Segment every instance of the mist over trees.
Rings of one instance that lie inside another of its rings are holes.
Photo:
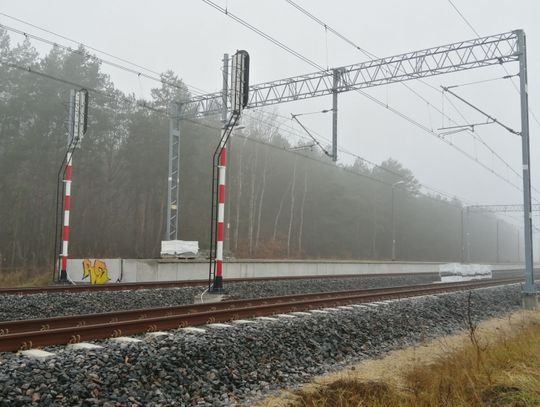
[[[136,105],[136,96],[123,94],[101,70],[99,62],[82,48],[76,53],[54,48],[42,58],[29,42],[11,45],[6,33],[0,30],[0,57],[3,62],[0,72],[0,267],[4,269],[44,267],[51,264],[53,256],[57,174],[66,149],[67,133],[68,95],[73,86],[17,68],[30,66],[47,74],[85,85],[90,91],[89,126],[80,150],[74,155],[70,247],[70,257],[157,258],[165,229],[169,119],[161,112],[173,101],[184,100],[190,96],[182,81],[171,71],[163,75],[167,83],[175,83],[176,87],[162,86],[152,90],[148,108]],[[380,167],[371,167],[359,160],[350,165],[336,165],[317,150],[295,149],[273,119],[255,114],[244,117],[245,130],[232,138],[227,172],[226,251],[237,258],[318,258],[383,260],[391,258],[392,226],[392,185],[396,183],[394,193],[397,260],[460,261],[462,257],[462,235],[470,234],[464,241],[466,260],[492,262],[497,260],[496,228],[499,221],[499,256],[501,261],[516,261],[518,257],[518,238],[514,227],[487,214],[472,214],[465,219],[466,231],[461,230],[462,206],[460,202],[422,193],[413,173],[389,157]],[[203,249],[208,247],[212,156],[218,140],[220,123],[217,117],[182,122],[179,239],[199,241]]]

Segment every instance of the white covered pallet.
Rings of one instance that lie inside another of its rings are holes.
[[[177,257],[193,257],[197,256],[199,249],[198,241],[169,240],[171,241],[161,241],[161,257],[170,257],[172,256]]]
[[[441,282],[447,282],[466,281],[480,279],[488,279],[492,278],[492,266],[484,264],[471,264],[449,263],[439,265],[439,273],[441,278]]]

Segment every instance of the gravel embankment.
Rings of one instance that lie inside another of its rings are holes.
[[[172,306],[193,303],[195,296],[201,294],[206,287],[185,287],[183,288],[171,288],[125,291],[65,293],[51,293],[20,295],[0,295],[0,321],[21,319],[42,318],[65,315],[71,315],[106,312],[131,309]],[[335,291],[405,285],[432,282],[433,276],[409,276],[362,277],[339,279],[291,280],[284,280],[250,283],[226,283],[226,294],[233,298],[252,298],[293,294],[329,291]]]
[[[109,341],[100,342],[105,347],[97,351],[75,351],[62,347],[52,348],[58,355],[48,360],[29,360],[15,354],[0,354],[0,406],[15,406],[30,405],[32,400],[41,401],[40,405],[107,406],[143,405],[147,406],[198,405],[211,406],[250,405],[252,400],[271,390],[302,383],[311,377],[365,358],[372,358],[393,349],[417,343],[425,338],[447,334],[464,327],[469,294],[464,292],[395,301],[375,306],[358,307],[351,310],[340,310],[268,321],[234,325],[229,328],[207,328],[204,333],[190,333],[180,330],[161,338],[134,344],[113,344]],[[514,285],[472,291],[471,311],[475,321],[492,317],[517,309],[520,304],[520,288]]]

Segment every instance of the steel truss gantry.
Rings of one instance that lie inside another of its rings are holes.
[[[250,97],[246,109],[306,99],[410,80],[511,62],[518,61],[519,55],[517,42],[519,30],[505,33],[451,44],[350,65],[258,84],[250,86]],[[216,92],[195,97],[184,103],[184,117],[202,116],[221,113],[222,99],[223,92]]]
[[[313,98],[333,94],[333,143],[332,150],[335,155],[337,140],[337,94],[371,87],[423,78],[512,62],[519,62],[520,93],[521,99],[521,127],[524,201],[525,261],[526,267],[524,291],[524,301],[531,305],[531,299],[536,302],[533,270],[532,247],[532,215],[531,208],[529,134],[526,47],[525,34],[523,29],[426,49],[351,65],[316,72],[258,84],[250,86],[247,109]],[[227,99],[226,90],[194,97],[183,103],[178,119],[198,117],[222,113],[224,103]]]

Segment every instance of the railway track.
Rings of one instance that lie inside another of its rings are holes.
[[[43,293],[56,292],[72,292],[95,291],[113,291],[132,290],[162,288],[177,288],[199,286],[208,286],[208,279],[193,280],[158,281],[146,282],[120,283],[114,283],[99,285],[92,285],[88,284],[74,285],[65,284],[40,287],[20,287],[0,288],[0,295],[19,295]],[[370,274],[354,275],[350,274],[338,275],[315,275],[293,276],[271,277],[245,278],[232,278],[226,279],[225,283],[243,283],[273,281],[287,281],[317,279],[331,279],[377,277],[402,276],[411,276],[418,275],[438,277],[438,273],[386,273],[384,274]]]
[[[128,335],[132,335],[161,330],[167,330],[221,322],[227,322],[244,318],[251,318],[298,311],[408,297],[479,288],[521,282],[520,278],[505,278],[492,280],[458,283],[432,284],[363,290],[344,291],[294,295],[254,299],[234,300],[216,303],[196,304],[171,307],[132,310],[116,312],[15,321],[0,322],[0,352],[11,352],[32,348],[73,343]]]
[[[204,286],[208,285],[208,279],[199,279],[195,280],[156,281],[148,282],[113,283],[101,285],[94,285],[86,284],[76,285],[62,284],[39,287],[18,287],[0,288],[0,295],[18,295],[59,292],[108,291],[138,290],[143,289],[166,288],[176,288],[200,286]],[[274,281],[286,281],[324,279],[338,279],[353,278],[415,276],[415,275],[439,277],[439,273],[384,273],[382,274],[366,274],[314,275],[271,277],[247,278],[239,279],[241,278],[226,279],[226,283],[244,283]],[[501,270],[493,272],[501,277],[509,277],[515,275],[521,276],[523,270]]]

